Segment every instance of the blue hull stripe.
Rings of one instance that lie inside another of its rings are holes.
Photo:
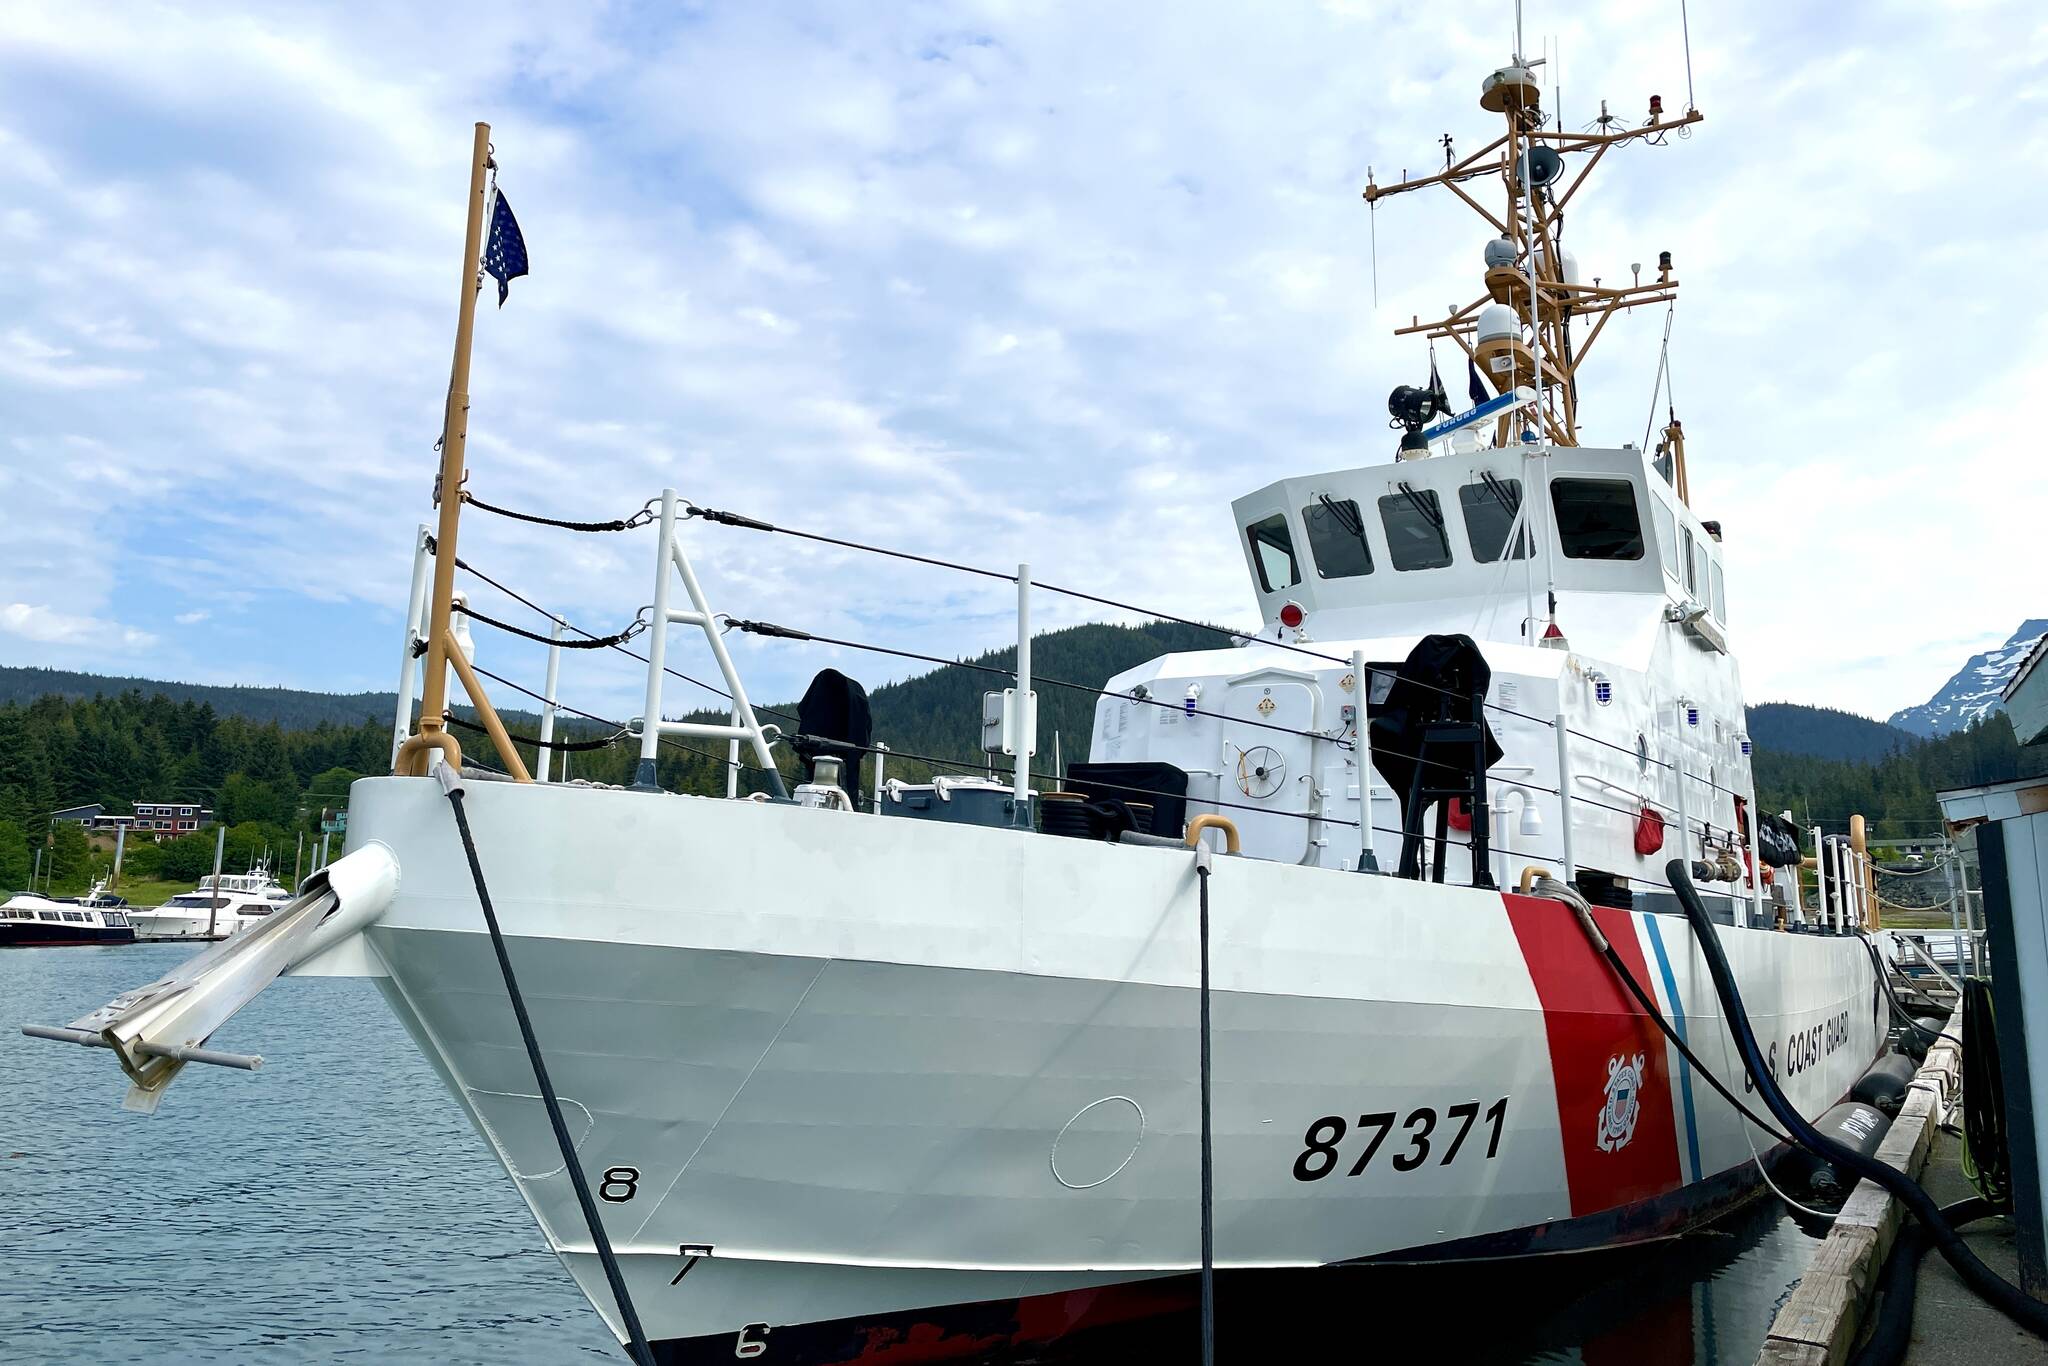
[[[1678,992],[1674,975],[1655,914],[1643,917],[1662,977],[1670,1010],[1670,1020],[1679,1039],[1687,1043],[1684,1008]],[[1691,1179],[1696,1182],[1702,1176],[1689,1062],[1681,1055],[1679,1059],[1679,1088],[1682,1099]]]

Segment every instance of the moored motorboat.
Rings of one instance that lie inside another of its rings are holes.
[[[136,937],[126,900],[109,892],[104,880],[95,883],[84,897],[60,898],[23,892],[0,904],[0,947],[42,947],[132,943]]]
[[[188,940],[202,941],[223,939],[275,912],[292,898],[290,893],[279,884],[266,863],[260,863],[243,874],[209,874],[203,877],[194,891],[175,895],[157,907],[132,911],[131,916],[138,937],[147,941]]]

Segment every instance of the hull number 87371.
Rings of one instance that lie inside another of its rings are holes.
[[[1396,1129],[1400,1132],[1387,1162],[1396,1172],[1414,1172],[1434,1159],[1438,1165],[1450,1165],[1467,1148],[1467,1139],[1482,1114],[1479,1100],[1450,1105],[1440,1116],[1435,1107],[1417,1107],[1404,1117],[1393,1111],[1359,1115],[1356,1132],[1369,1135],[1346,1172],[1351,1178],[1363,1175]],[[1352,1128],[1342,1116],[1329,1115],[1310,1123],[1303,1137],[1304,1148],[1292,1165],[1295,1179],[1308,1183],[1330,1175],[1344,1160],[1340,1148]],[[1499,1150],[1508,1102],[1504,1096],[1484,1109],[1483,1118],[1487,1131],[1482,1160],[1495,1158]]]

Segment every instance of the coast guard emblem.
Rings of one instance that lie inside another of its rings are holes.
[[[1624,1147],[1633,1139],[1640,1111],[1640,1094],[1645,1060],[1642,1054],[1624,1058],[1618,1056],[1610,1059],[1605,1090],[1605,1103],[1600,1114],[1596,1141],[1602,1151],[1613,1152]]]

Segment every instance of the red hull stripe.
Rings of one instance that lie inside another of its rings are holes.
[[[1544,1013],[1572,1215],[1578,1217],[1665,1194],[1682,1184],[1672,1089],[1663,1037],[1585,937],[1570,908],[1554,900],[1504,894],[1505,905]],[[1653,983],[1631,912],[1596,907],[1595,921],[1638,982]]]

